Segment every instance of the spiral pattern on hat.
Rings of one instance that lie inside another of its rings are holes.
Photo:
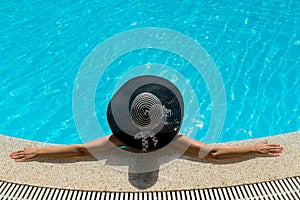
[[[164,110],[162,104],[158,98],[154,95],[148,92],[144,92],[136,96],[132,103],[130,110],[130,113],[132,121],[139,129],[144,130],[151,130],[156,127],[164,121],[165,121],[165,117]]]

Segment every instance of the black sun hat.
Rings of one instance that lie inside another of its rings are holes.
[[[169,144],[179,131],[182,122],[184,110],[183,100],[179,90],[173,83],[161,77],[148,75],[133,78],[127,82],[115,93],[110,102],[107,109],[107,117],[109,125],[114,135],[121,141],[127,145],[136,149],[146,152],[157,150]]]

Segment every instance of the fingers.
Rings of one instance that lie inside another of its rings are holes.
[[[265,144],[265,147],[271,149],[283,149],[280,144],[268,144],[268,141],[264,141],[261,143]]]
[[[277,157],[281,155],[279,154],[273,153],[270,153],[266,154],[267,156],[272,157]]]
[[[26,162],[30,161],[30,160],[24,157],[25,158],[15,159],[15,162]]]
[[[265,140],[263,141],[260,142],[262,143],[270,145],[273,145],[280,146],[280,144],[268,144],[268,140]]]
[[[272,150],[270,149],[269,151],[262,153],[263,156],[270,157],[279,157],[281,152],[283,151],[276,149]]]
[[[271,150],[282,151],[283,149],[284,148],[279,145],[270,145],[269,147]]]
[[[283,148],[279,146],[275,146],[277,147],[274,147],[267,149],[266,150],[263,154],[267,156],[273,157],[277,157],[281,155],[279,154],[282,153]]]
[[[13,159],[17,162],[29,161],[33,160],[36,156],[36,152],[35,154],[36,149],[34,148],[23,148],[25,149],[21,150],[10,153],[10,155],[9,155],[11,159]]]
[[[12,152],[10,155],[10,157],[12,157],[22,154],[24,154],[24,151],[19,151],[15,152]]]
[[[31,158],[27,158],[24,154],[19,154],[21,155],[15,155],[10,157],[16,161],[14,162],[25,162],[33,160]]]
[[[280,145],[278,144],[268,144],[269,147],[280,147]]]
[[[279,147],[281,145],[279,144],[268,144],[268,141],[266,140],[261,142],[265,144],[266,144],[271,147]]]
[[[24,150],[18,150],[20,151],[12,152],[10,155],[24,152]]]
[[[19,159],[25,157],[24,151],[17,151],[19,152],[14,152],[10,154],[10,157],[13,159]]]
[[[15,160],[17,162],[22,162],[26,160],[25,151],[23,150],[18,150],[20,151],[13,152],[10,154],[10,158]]]

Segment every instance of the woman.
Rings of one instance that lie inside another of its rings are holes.
[[[174,84],[163,78],[155,76],[139,76],[128,81],[118,90],[111,100],[107,109],[107,119],[113,134],[84,144],[77,144],[66,146],[58,146],[43,148],[29,148],[11,153],[10,157],[18,162],[27,161],[42,157],[74,157],[92,155],[92,152],[103,152],[124,146],[132,148],[141,153],[146,153],[162,149],[167,146],[180,151],[185,155],[208,159],[223,159],[234,158],[252,154],[257,154],[263,156],[270,156],[274,157],[279,156],[283,149],[279,144],[268,144],[267,141],[254,144],[256,145],[236,146],[210,145],[197,141],[178,133],[183,120],[183,100],[181,94]]]
[[[22,150],[10,153],[10,157],[17,162],[28,161],[32,160],[36,158],[47,157],[58,157],[62,158],[67,157],[75,157],[91,155],[90,154],[87,147],[91,148],[95,148],[105,151],[112,149],[115,145],[120,147],[126,145],[120,141],[113,135],[110,135],[103,138],[95,140],[89,143],[85,144],[77,144],[65,146],[57,146],[45,148],[26,148]],[[257,154],[263,156],[268,156],[275,157],[279,156],[283,149],[279,144],[268,144],[267,141],[256,143],[255,145],[237,146],[211,145],[205,144],[199,141],[193,140],[191,146],[186,150],[184,154],[189,156],[198,157],[199,150],[203,148],[211,149],[211,151],[205,156],[202,158],[209,159],[223,159],[234,158],[253,154]],[[182,135],[174,139],[179,142],[188,143],[190,139]]]

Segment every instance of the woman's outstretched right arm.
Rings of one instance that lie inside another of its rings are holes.
[[[202,158],[213,159],[227,159],[240,157],[252,154],[258,154],[256,155],[275,157],[279,156],[283,149],[279,144],[268,144],[267,141],[257,143],[253,145],[242,145],[238,146],[220,145],[212,145],[206,144],[190,138],[186,136],[180,134],[174,139],[173,143],[174,147],[180,150],[185,150],[184,154],[190,156]]]

